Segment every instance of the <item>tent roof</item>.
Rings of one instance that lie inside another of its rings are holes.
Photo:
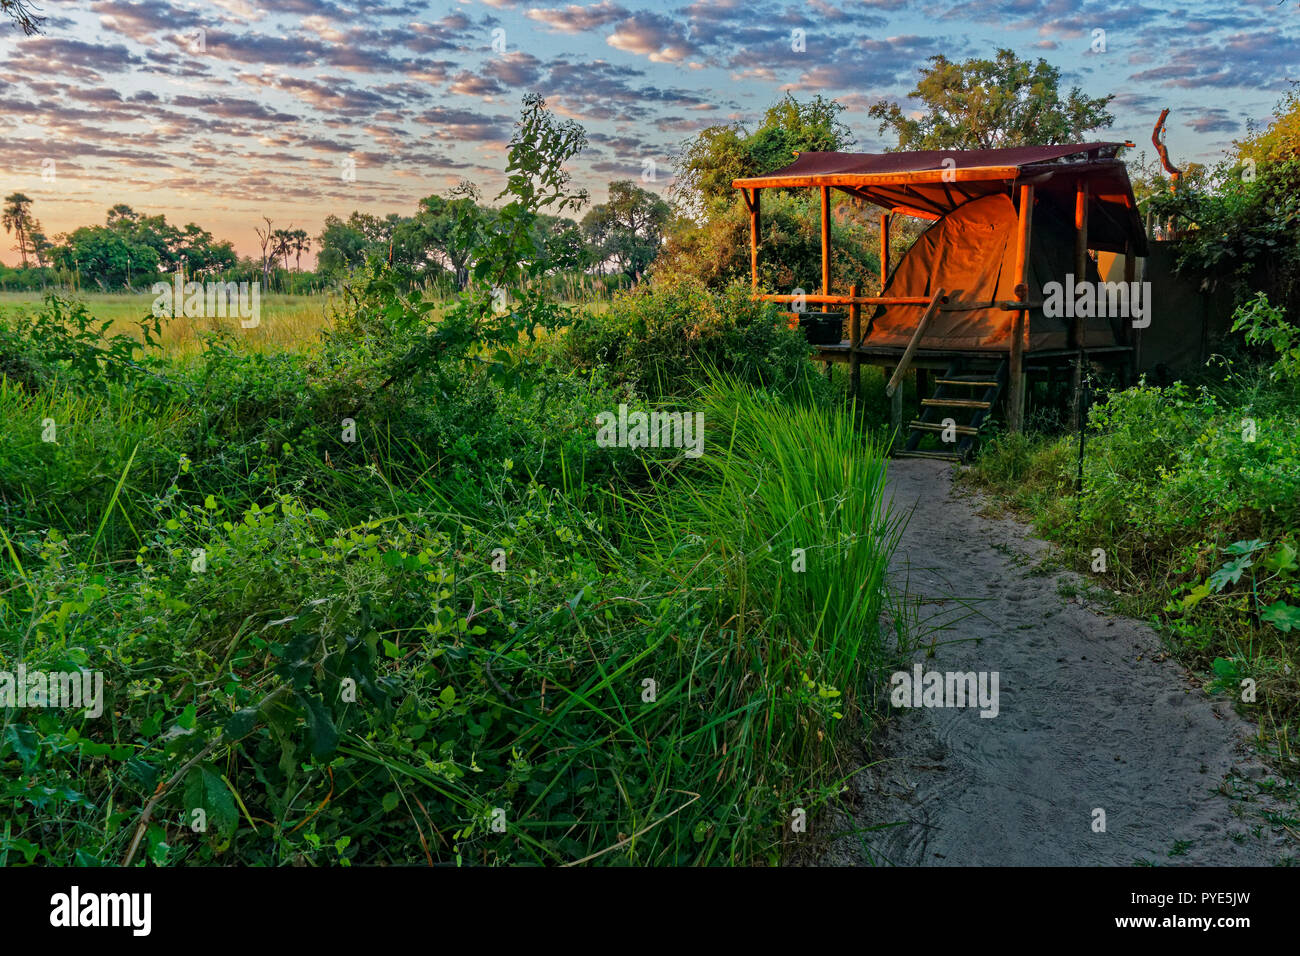
[[[934,220],[973,199],[996,192],[1006,192],[1011,185],[1033,181],[1038,195],[1072,216],[1076,185],[1082,178],[1088,181],[1090,196],[1089,247],[1122,253],[1129,242],[1138,256],[1146,253],[1145,231],[1140,220],[1125,165],[1114,155],[1123,142],[1092,143],[976,150],[934,150],[882,153],[804,152],[789,166],[764,175],[733,180],[733,187],[743,189],[831,186],[861,199],[904,214]]]

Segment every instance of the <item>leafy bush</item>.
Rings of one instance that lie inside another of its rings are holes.
[[[193,359],[145,367],[123,340],[100,340],[82,313],[50,312],[49,343],[18,332],[6,340],[32,364],[32,388],[0,379],[0,666],[104,676],[103,709],[0,706],[0,863],[270,865],[779,862],[794,807],[814,813],[842,790],[835,752],[869,716],[874,677],[888,655],[880,621],[894,528],[883,502],[883,453],[836,410],[794,401],[807,344],[739,288],[719,295],[689,283],[621,298],[608,331],[595,319],[573,332],[586,366],[566,364],[571,348],[545,334],[570,316],[546,295],[547,260],[531,237],[540,205],[569,203],[561,163],[581,137],[530,98],[509,161],[511,203],[484,241],[473,285],[446,309],[377,266],[359,279],[327,340],[291,354],[250,354],[218,335]],[[595,413],[635,399],[635,390],[696,392],[714,364],[736,376],[693,399],[707,417],[704,457],[598,446]],[[42,441],[41,417],[59,422],[59,442]],[[747,381],[784,387],[751,395]]]
[[[1155,192],[1146,204],[1162,218],[1174,215],[1180,224],[1177,267],[1210,283],[1227,282],[1241,304],[1252,291],[1262,289],[1292,316],[1300,314],[1300,137],[1300,86],[1289,91],[1275,109],[1272,121],[1262,129],[1252,126],[1248,137],[1234,144],[1235,155],[1216,166],[1211,174],[1185,178],[1176,192]]]
[[[1246,342],[1254,346],[1269,345],[1274,353],[1270,377],[1274,380],[1287,380],[1300,383],[1300,328],[1288,322],[1282,309],[1271,306],[1266,295],[1261,292],[1257,297],[1246,303],[1237,310],[1231,332],[1242,332]]]
[[[616,380],[634,384],[640,393],[652,399],[691,390],[709,368],[756,386],[789,387],[803,380],[809,370],[807,341],[799,330],[791,330],[772,305],[751,301],[749,289],[736,283],[717,293],[695,279],[675,279],[644,286],[615,297],[607,313],[580,317],[570,330],[564,346],[571,359],[587,366],[606,366]]]
[[[20,310],[7,319],[0,316],[0,375],[34,392],[57,379],[83,390],[102,393],[112,384],[129,384],[135,389],[159,396],[167,392],[167,385],[154,370],[155,360],[146,356],[157,347],[156,337],[160,331],[160,319],[148,316],[140,322],[141,338],[137,339],[124,333],[107,334],[112,320],[95,320],[83,303],[51,293],[44,297],[44,307],[34,311]],[[136,352],[143,352],[147,355],[137,362]]]
[[[104,673],[104,719],[47,709],[16,715],[0,741],[0,797],[13,824],[0,851],[14,861],[301,864],[455,862],[699,863],[777,860],[791,807],[817,808],[839,790],[829,763],[848,726],[867,717],[872,679],[885,654],[879,623],[892,531],[882,501],[883,457],[840,417],[727,386],[702,397],[710,435],[707,451],[680,485],[666,469],[653,489],[612,495],[575,482],[568,494],[516,475],[512,445],[484,448],[475,482],[439,466],[407,488],[387,476],[412,476],[400,461],[335,463],[337,512],[298,500],[300,478],[249,459],[269,488],[262,501],[232,508],[229,487],[202,484],[225,473],[192,466],[187,456],[156,492],[130,491],[139,537],[130,561],[96,562],[84,540],[31,528],[8,536],[6,575],[16,583],[0,600],[0,665]],[[806,551],[806,574],[781,557],[795,546]]]

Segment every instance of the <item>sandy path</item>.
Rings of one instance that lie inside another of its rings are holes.
[[[890,708],[894,716],[873,752],[879,762],[856,776],[857,821],[840,821],[861,828],[902,821],[898,826],[836,841],[826,862],[910,865],[1008,865],[1267,864],[1298,853],[1295,841],[1260,818],[1259,780],[1269,776],[1248,742],[1254,728],[1221,702],[1211,701],[1176,663],[1163,659],[1159,639],[1149,627],[1060,592],[1062,579],[1086,585],[1076,574],[1036,570],[1048,548],[1017,521],[977,516],[980,500],[952,491],[952,466],[926,460],[896,460],[889,467],[895,507],[913,512],[894,563],[894,577],[919,599],[922,628],[941,627],[934,656],[916,655],[925,671],[999,672],[999,714],[982,719],[977,708]],[[1093,832],[1094,807],[1106,811],[1106,832]]]

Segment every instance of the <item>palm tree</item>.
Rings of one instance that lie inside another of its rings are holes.
[[[289,255],[292,250],[292,231],[287,229],[277,229],[272,234],[272,256],[277,259],[283,259],[285,271],[289,272]]]
[[[43,268],[50,264],[49,252],[53,247],[44,232],[43,228],[38,220],[33,220],[31,226],[29,234],[29,241],[38,268]]]
[[[310,248],[311,240],[307,232],[302,229],[296,229],[290,233],[297,266],[297,271],[301,272],[301,255]]]
[[[32,200],[24,194],[15,192],[4,199],[5,205],[0,216],[0,220],[6,232],[16,232],[18,240],[17,248],[22,258],[22,267],[27,268],[28,237],[32,230],[32,219],[30,211]]]

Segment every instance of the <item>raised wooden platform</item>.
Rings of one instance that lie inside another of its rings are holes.
[[[985,358],[995,361],[1006,356],[1006,350],[955,350],[917,349],[910,365],[914,367],[945,369],[954,358],[970,360]],[[860,363],[890,367],[897,364],[905,352],[905,347],[861,346],[856,350]],[[1023,352],[1026,363],[1032,362],[1055,365],[1069,365],[1078,353],[1073,349],[1027,351]],[[851,350],[848,339],[836,344],[817,345],[816,361],[832,363],[849,363]],[[1131,346],[1104,346],[1086,349],[1089,359],[1109,363],[1118,361],[1134,351]]]

